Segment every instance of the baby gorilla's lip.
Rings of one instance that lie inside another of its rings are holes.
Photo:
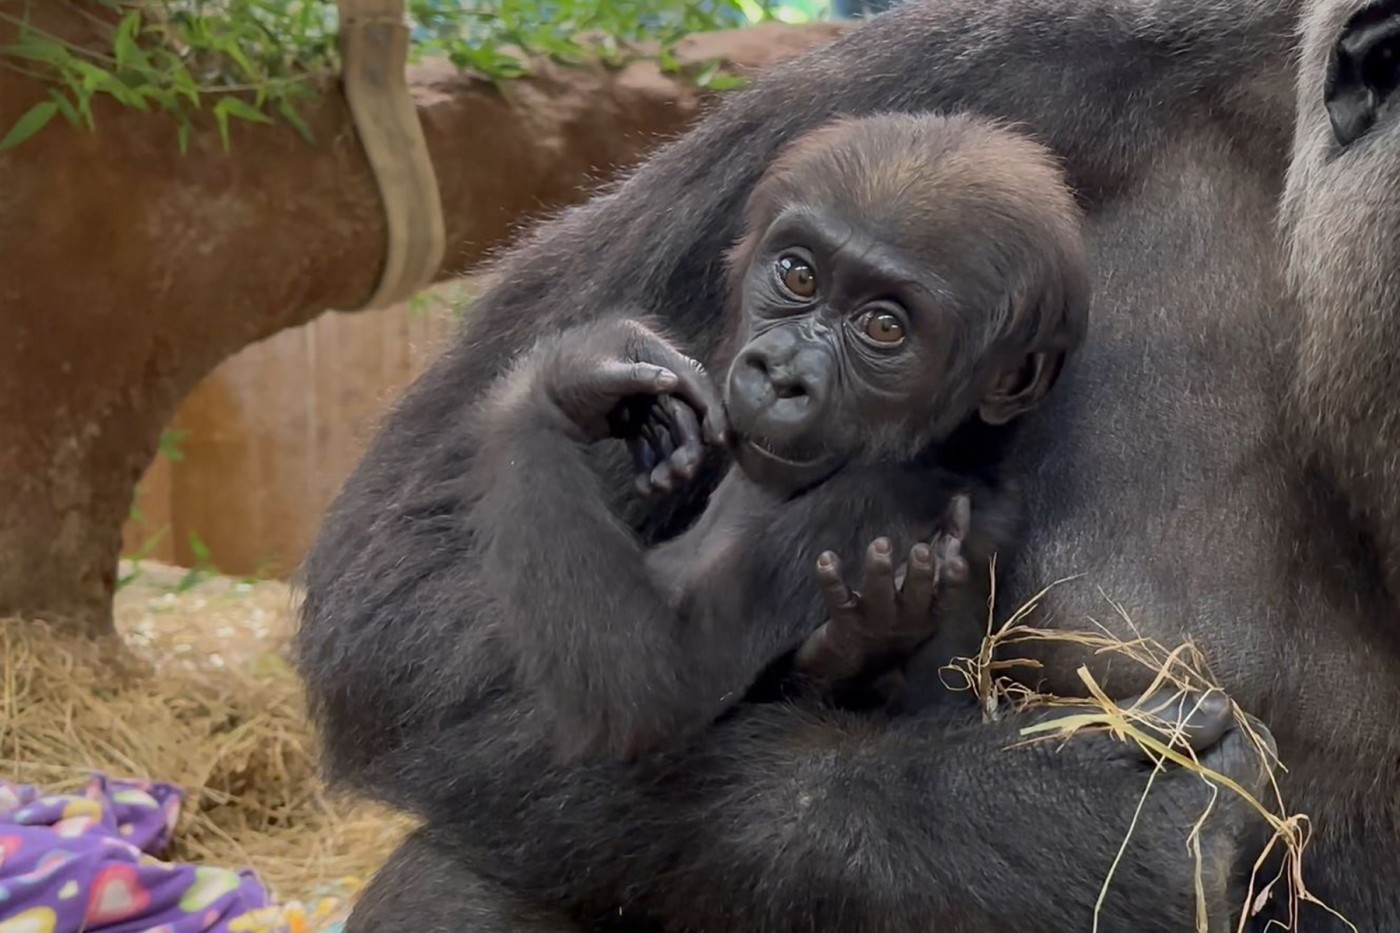
[[[801,459],[795,459],[779,453],[755,439],[738,437],[735,451],[735,458],[740,469],[758,485],[789,495],[795,494],[820,483],[840,467],[840,458],[824,455]]]
[[[812,461],[784,456],[757,438],[741,438],[740,443],[751,447],[759,455],[786,465],[795,466],[802,466]]]

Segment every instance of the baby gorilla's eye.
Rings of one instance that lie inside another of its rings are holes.
[[[777,260],[777,272],[783,287],[795,297],[809,299],[815,296],[817,292],[816,274],[811,264],[798,256],[786,255]]]
[[[861,325],[864,335],[870,340],[876,343],[891,346],[896,345],[903,341],[905,336],[904,327],[898,316],[888,311],[872,311],[864,315]]]

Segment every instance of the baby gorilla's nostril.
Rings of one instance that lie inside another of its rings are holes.
[[[756,353],[749,353],[745,360],[746,365],[760,374],[766,377],[770,374],[767,360],[762,354]]]

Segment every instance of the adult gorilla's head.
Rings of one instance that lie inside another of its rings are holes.
[[[1305,450],[1345,487],[1365,532],[1380,542],[1384,554],[1400,539],[1400,506],[1393,484],[1400,441],[1394,389],[1400,380],[1400,140],[1400,2],[1385,0],[1358,5],[1357,0],[1321,0],[1311,5],[1302,25],[1295,142],[1281,214],[1291,283],[1303,306],[1291,410]],[[1384,556],[1381,560],[1389,584],[1400,582],[1400,565]]]

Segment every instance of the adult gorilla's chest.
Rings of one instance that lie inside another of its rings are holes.
[[[1004,619],[1051,584],[1030,624],[1085,630],[1104,626],[1121,638],[1151,637],[1170,649],[1190,638],[1204,651],[1215,675],[1262,702],[1259,654],[1274,652],[1279,620],[1295,612],[1297,581],[1287,570],[1294,520],[1287,493],[1290,459],[1279,434],[1284,356],[1296,309],[1286,296],[1270,218],[1278,191],[1250,176],[1242,177],[1212,149],[1193,159],[1189,151],[1145,181],[1130,210],[1119,204],[1100,207],[1090,217],[1095,296],[1086,345],[1069,365],[1061,385],[1016,440],[1007,471],[1026,485],[1027,535],[1016,562],[1002,568],[997,615]],[[1140,690],[1152,672],[1061,645],[1025,650],[1046,663],[1047,687],[1070,695],[1083,692],[1075,668],[1086,662],[1118,692]]]

